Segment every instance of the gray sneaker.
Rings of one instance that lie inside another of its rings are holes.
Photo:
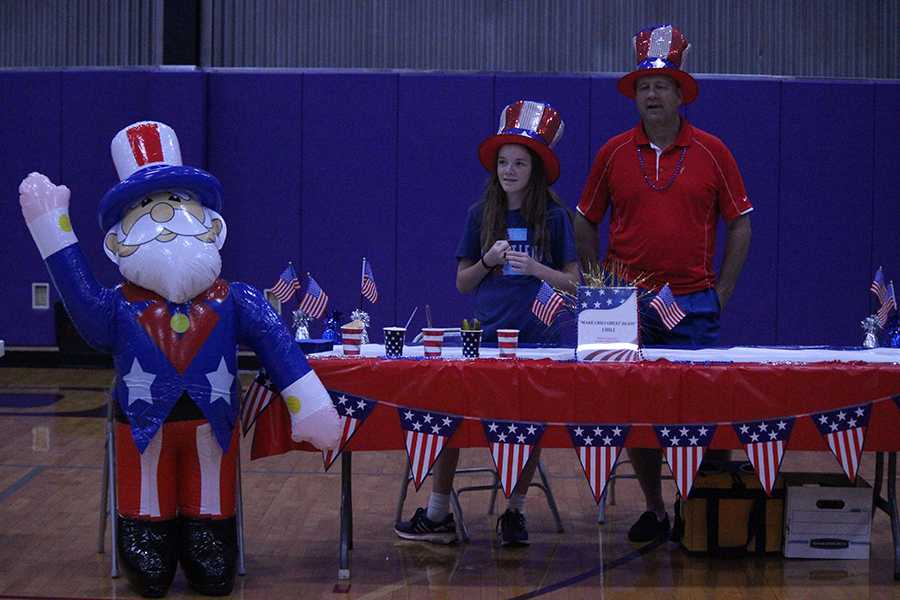
[[[455,521],[451,512],[440,522],[435,522],[428,519],[426,509],[419,507],[411,520],[398,523],[394,528],[394,533],[404,540],[424,541],[437,544],[451,544],[457,541]]]
[[[525,517],[519,510],[507,509],[497,521],[497,533],[501,546],[524,546],[529,544]]]

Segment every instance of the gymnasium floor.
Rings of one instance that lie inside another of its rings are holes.
[[[606,525],[596,524],[596,507],[572,450],[552,449],[543,453],[566,532],[556,533],[552,517],[539,492],[533,490],[526,507],[532,544],[526,549],[500,549],[494,542],[495,516],[486,515],[488,496],[484,491],[464,494],[463,507],[472,536],[472,543],[443,547],[399,541],[390,530],[406,458],[402,452],[354,454],[354,541],[350,582],[337,580],[340,482],[340,462],[324,474],[319,454],[297,453],[250,462],[245,440],[243,476],[247,575],[238,578],[233,598],[333,598],[337,599],[490,598],[562,598],[743,599],[900,599],[900,584],[893,581],[893,554],[888,516],[879,512],[874,519],[870,560],[834,561],[790,560],[779,557],[724,559],[689,556],[671,542],[640,548],[625,541],[625,533],[642,509],[637,483],[622,479],[617,488],[617,504],[608,508]],[[109,554],[97,553],[104,441],[105,389],[113,377],[110,370],[0,368],[0,598],[135,598],[124,579],[109,578]],[[830,454],[793,452],[787,454],[783,471],[837,471],[838,465]],[[490,460],[485,449],[464,450],[461,466],[483,466]],[[167,598],[195,598],[179,573]],[[427,500],[427,483],[419,494],[410,493],[404,512],[406,517]],[[861,475],[873,476],[873,457],[866,454]],[[665,482],[667,498],[674,496],[670,482]]]

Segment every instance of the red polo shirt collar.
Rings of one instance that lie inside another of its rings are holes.
[[[682,116],[680,129],[675,141],[671,147],[686,147],[691,145],[693,138],[693,129],[689,122]],[[633,140],[636,146],[650,146],[651,142],[645,132],[641,122],[633,129],[634,133]]]

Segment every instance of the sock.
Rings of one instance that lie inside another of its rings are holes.
[[[449,513],[450,498],[450,494],[441,494],[432,492],[429,497],[426,516],[431,521],[439,523],[445,519]]]
[[[508,504],[507,508],[510,510],[515,510],[521,512],[523,511],[526,496],[523,494],[513,493],[508,500]]]

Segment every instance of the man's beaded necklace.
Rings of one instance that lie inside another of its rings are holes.
[[[675,180],[680,174],[682,170],[684,159],[686,154],[687,146],[682,146],[680,152],[679,158],[670,178],[663,186],[658,186],[655,182],[650,179],[646,173],[644,158],[640,146],[636,146],[641,175],[643,176],[644,181],[652,190],[661,192],[666,190],[673,184]]]

